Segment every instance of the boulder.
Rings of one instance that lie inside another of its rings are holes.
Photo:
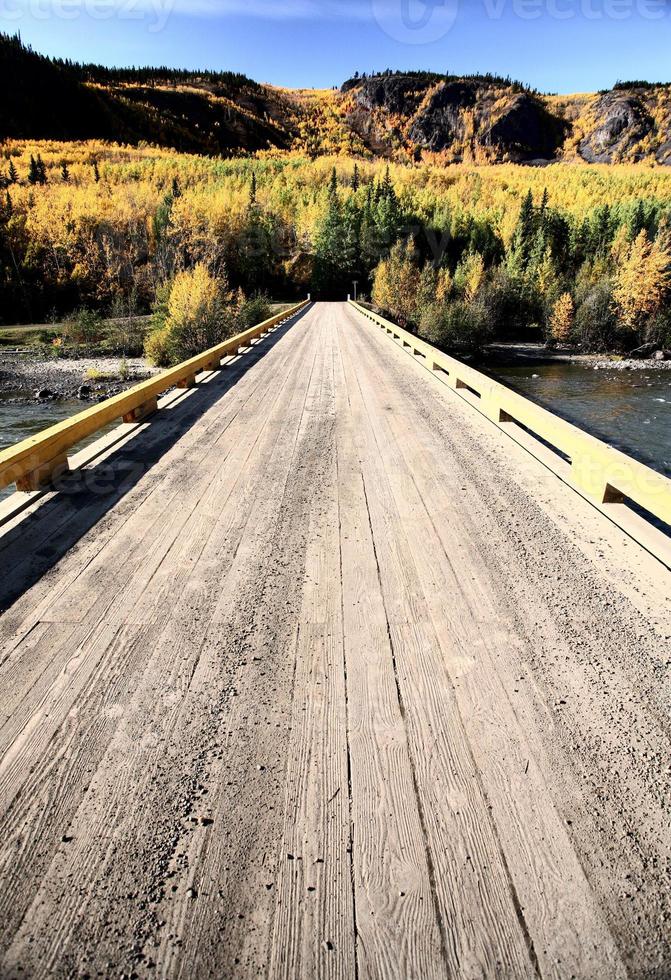
[[[671,360],[671,350],[667,350],[661,349],[654,352],[653,359],[657,361],[664,361]]]
[[[56,397],[54,392],[48,388],[44,388],[35,391],[35,399],[39,401],[45,401],[52,400]]]

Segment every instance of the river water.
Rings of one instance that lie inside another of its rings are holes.
[[[595,370],[587,365],[563,362],[534,366],[500,366],[492,372],[502,382],[598,437],[671,477],[671,370]],[[0,450],[82,410],[87,406],[78,401],[12,404],[0,397]],[[0,499],[12,491],[0,489]]]
[[[13,403],[0,395],[0,451],[50,426],[86,409],[87,405],[78,400],[39,402]],[[0,500],[13,492],[13,487],[0,489]],[[99,432],[82,442],[82,446],[103,434]]]
[[[553,364],[530,366],[500,366],[490,370],[501,382],[610,444],[671,477],[671,370],[659,369],[612,370],[606,369],[596,370],[588,365],[572,362],[558,362]]]

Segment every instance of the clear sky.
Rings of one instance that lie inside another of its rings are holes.
[[[546,91],[589,91],[609,87],[618,79],[671,80],[671,0],[0,0],[0,30],[21,33],[24,40],[43,53],[113,65],[166,64],[177,67],[239,70],[255,79],[293,87],[323,87],[338,85],[357,70],[418,68],[462,73],[489,71],[513,76]]]

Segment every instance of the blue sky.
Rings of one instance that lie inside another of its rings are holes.
[[[618,79],[671,80],[671,0],[0,0],[0,29],[13,33],[19,30],[24,40],[41,52],[111,65],[154,64],[239,70],[256,79],[289,86],[322,87],[338,85],[354,72],[389,67],[458,72],[489,71],[512,75],[545,91],[589,91],[610,86]]]

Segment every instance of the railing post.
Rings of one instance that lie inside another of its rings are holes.
[[[138,422],[152,415],[158,411],[158,397],[153,397],[141,405],[133,409],[122,416],[123,422],[128,423]]]
[[[67,453],[62,453],[51,460],[38,464],[35,468],[16,478],[16,487],[18,491],[27,492],[37,491],[50,485],[56,478],[70,471]]]

